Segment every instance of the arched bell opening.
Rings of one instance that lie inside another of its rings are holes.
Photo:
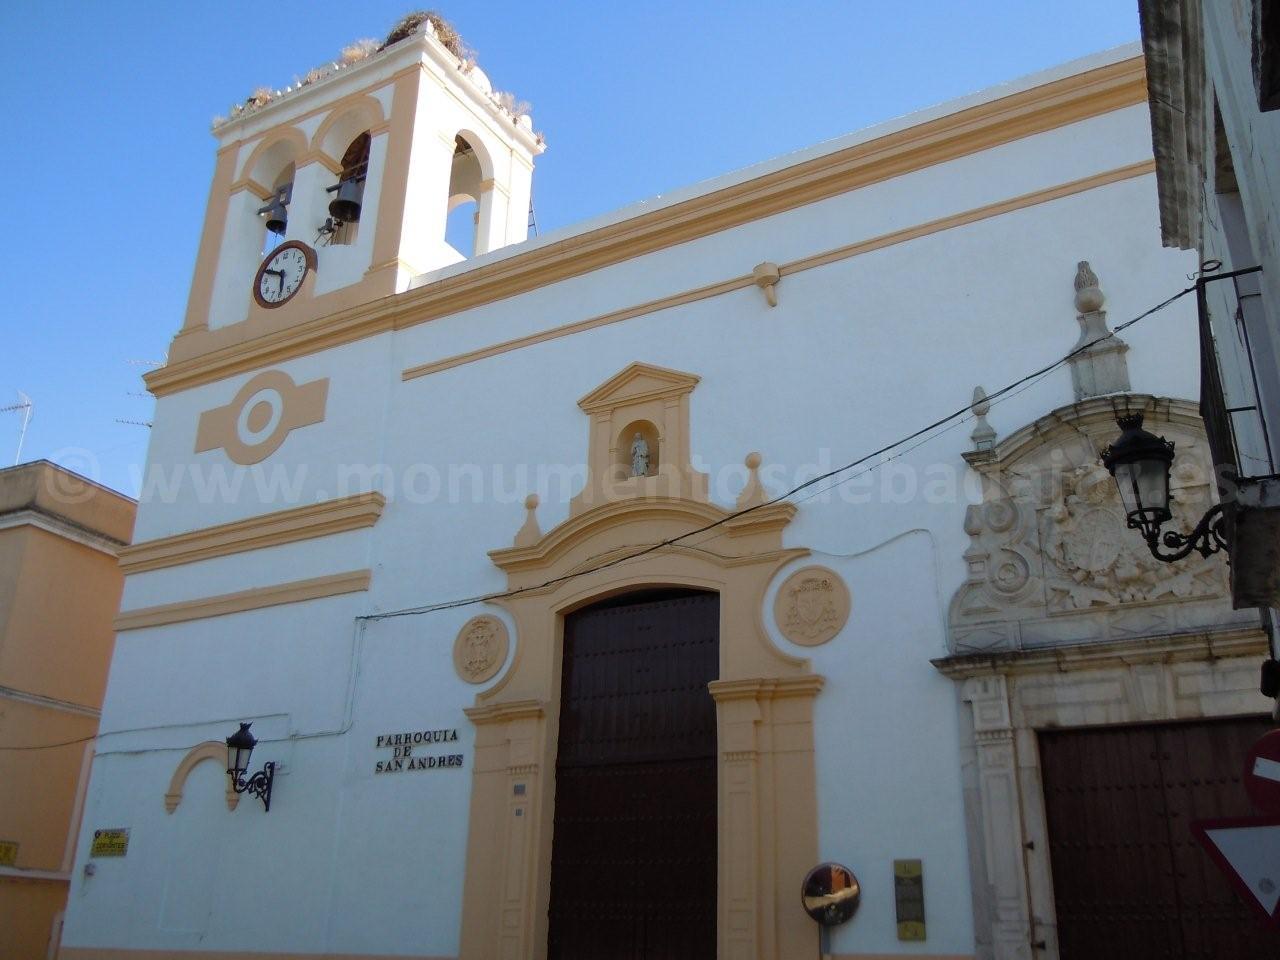
[[[493,189],[492,166],[487,155],[478,144],[478,138],[461,133],[455,136],[448,191],[445,242],[461,257],[465,259],[487,251],[482,239],[487,233],[482,221],[485,215],[485,194]]]
[[[340,163],[341,169],[337,184],[329,189],[331,197],[328,207],[329,216],[325,226],[328,235],[327,245],[350,245],[356,242],[369,167],[371,136],[368,131],[364,131],[351,140],[343,154]]]
[[[243,316],[243,292],[249,285],[264,256],[284,238],[294,209],[293,190],[294,172],[306,149],[306,137],[295,128],[287,127],[261,138],[237,167],[227,200],[221,245],[217,260],[219,273],[227,278],[227,282],[215,285],[210,294],[210,323],[214,327]]]
[[[272,194],[258,211],[263,223],[264,232],[260,251],[265,255],[286,239],[288,227],[289,209],[291,203],[296,169],[295,163],[290,160],[271,181]]]

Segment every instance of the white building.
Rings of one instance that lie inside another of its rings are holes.
[[[1274,608],[1280,605],[1280,230],[1280,206],[1275,185],[1280,169],[1280,10],[1262,0],[1249,3],[1153,2],[1141,1],[1144,52],[1150,64],[1153,143],[1157,166],[1162,238],[1168,246],[1197,251],[1204,263],[1201,308],[1204,419],[1220,476],[1231,563],[1232,596],[1237,606],[1263,608],[1273,634],[1280,622]],[[1280,667],[1273,662],[1267,684],[1273,696],[1280,691]]]
[[[820,938],[798,895],[806,871],[825,859],[848,865],[861,881],[861,909],[830,936],[834,956],[1081,957],[1054,895],[1097,861],[1060,876],[1055,818],[1081,815],[1040,780],[1064,754],[1046,727],[1112,737],[1110,724],[1186,720],[1170,737],[1237,737],[1265,707],[1253,679],[1265,639],[1252,616],[1232,611],[1220,557],[1176,571],[1139,553],[1096,455],[1127,409],[1179,440],[1178,490],[1191,508],[1212,496],[1197,395],[1196,311],[1187,298],[1110,340],[1107,325],[1130,318],[1184,286],[1195,257],[1160,247],[1143,69],[1136,46],[1080,61],[541,237],[523,239],[530,176],[543,143],[427,30],[218,126],[219,154],[188,312],[165,367],[147,378],[158,404],[102,726],[63,941],[66,960],[188,956],[355,957],[813,957]],[[873,452],[1063,356],[1079,343],[1087,351],[970,415],[892,449],[896,459],[851,481],[855,469],[773,502],[797,484]],[[223,742],[243,720],[260,740],[249,772],[276,763],[269,808],[228,788]],[[448,207],[478,201],[477,255],[464,261],[442,241]],[[316,238],[335,184],[363,176],[359,220]],[[264,255],[260,208],[288,184],[287,241]],[[93,830],[128,829],[125,857],[93,857]],[[923,869],[923,924],[913,886]]]

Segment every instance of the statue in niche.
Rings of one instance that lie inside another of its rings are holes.
[[[632,473],[633,477],[647,476],[650,468],[650,454],[648,445],[641,433],[636,431],[630,450]]]

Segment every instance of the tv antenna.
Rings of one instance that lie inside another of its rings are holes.
[[[22,449],[28,425],[33,413],[34,406],[31,400],[26,394],[17,390],[18,403],[0,408],[0,412],[13,412],[22,411],[22,420],[14,462],[14,466],[20,462]]]

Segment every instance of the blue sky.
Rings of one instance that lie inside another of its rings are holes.
[[[0,7],[6,54],[0,65],[0,98],[8,157],[2,188],[9,221],[0,241],[0,408],[25,391],[36,403],[22,459],[49,458],[132,495],[146,457],[148,429],[116,420],[148,420],[152,406],[138,377],[163,356],[184,312],[214,156],[209,121],[259,86],[282,87],[360,37],[380,38],[411,5],[407,0],[174,3],[115,0],[84,2],[6,0]],[[1136,0],[1081,0],[1068,8],[1041,0],[878,2],[525,2],[454,0],[438,8],[459,30],[496,86],[532,103],[535,123],[549,141],[533,180],[537,219],[545,231],[1086,54],[1138,39]],[[14,412],[0,415],[0,467],[14,461],[20,420]]]

